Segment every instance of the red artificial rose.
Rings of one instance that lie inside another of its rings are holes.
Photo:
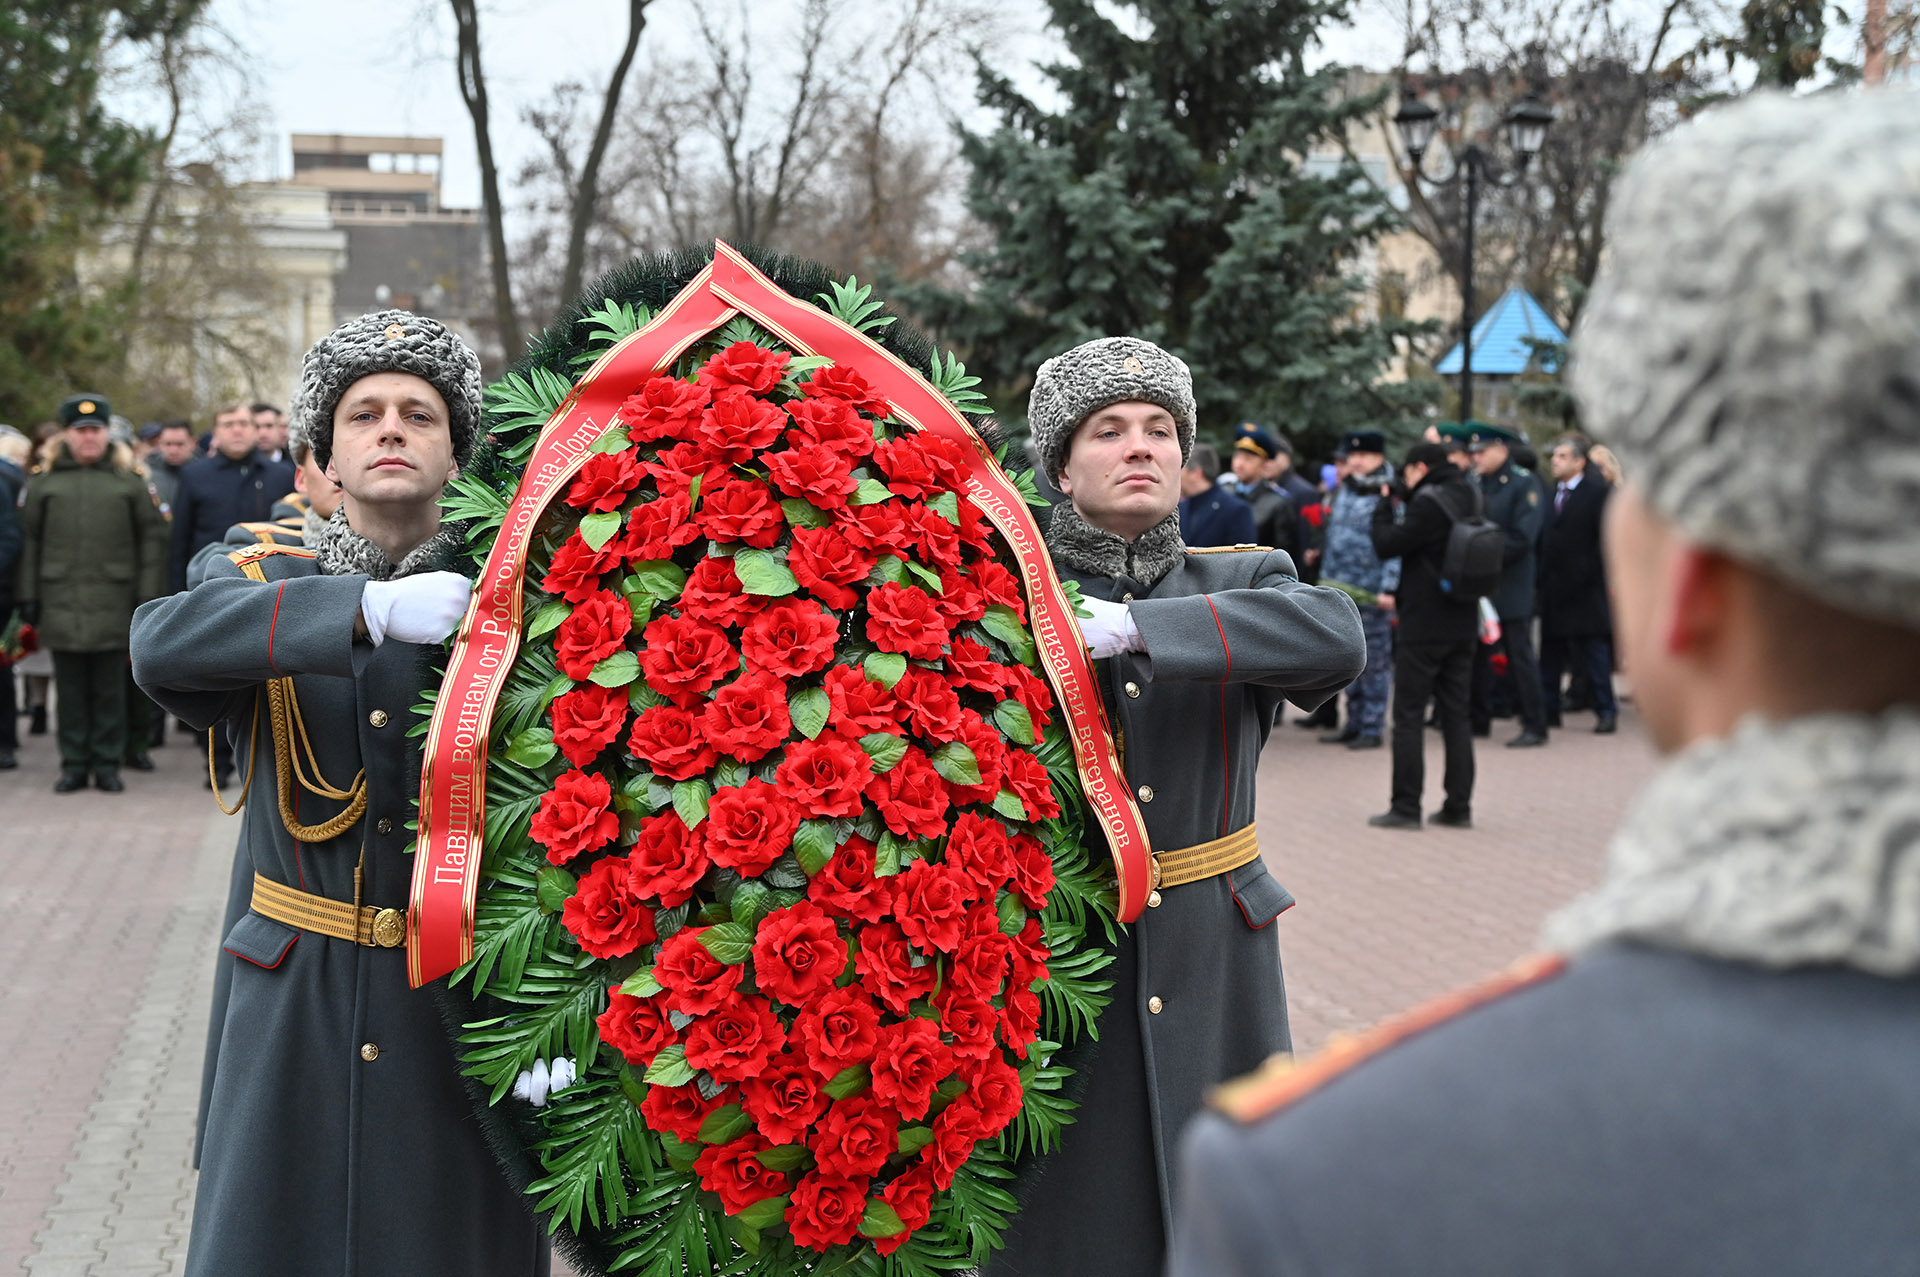
[[[895,1178],[883,1192],[882,1200],[894,1210],[904,1226],[902,1231],[889,1237],[873,1239],[876,1253],[885,1256],[897,1249],[917,1230],[925,1225],[930,1218],[933,1183],[931,1173],[924,1163],[918,1163]]]
[[[990,652],[983,644],[964,638],[954,638],[944,659],[944,667],[950,680],[957,685],[997,696],[1003,688],[1006,668],[994,661]]]
[[[540,583],[542,591],[559,596],[577,605],[601,590],[602,575],[614,565],[618,553],[611,542],[600,551],[595,551],[576,531],[556,550],[548,572]]]
[[[682,616],[721,627],[739,627],[764,609],[770,600],[764,596],[746,594],[741,586],[731,557],[709,556],[702,558],[690,573],[677,603]]]
[[[886,476],[887,486],[896,494],[910,498],[926,498],[951,489],[955,486],[942,475],[938,462],[928,451],[925,445],[932,437],[921,435],[910,435],[877,444],[873,454],[874,462]]]
[[[794,1050],[791,1038],[788,1047],[772,1059],[760,1075],[741,1083],[742,1106],[762,1136],[775,1146],[801,1142],[828,1103],[815,1072]]]
[[[715,626],[675,616],[664,616],[650,620],[643,633],[642,668],[647,685],[688,710],[699,704],[703,694],[738,668],[738,655],[723,632]]]
[[[959,503],[959,522],[958,527],[961,539],[973,552],[972,557],[991,554],[991,537],[994,531],[993,526],[976,504],[963,494]]]
[[[736,387],[757,394],[772,390],[781,379],[791,359],[787,352],[760,348],[747,341],[738,341],[712,357],[702,366],[697,375],[698,382],[715,388]]]
[[[685,1053],[688,1063],[709,1073],[718,1082],[737,1082],[760,1075],[783,1044],[784,1033],[778,1020],[765,1000],[737,992],[727,1001],[708,1014],[696,1017],[684,1034]]]
[[[753,547],[766,548],[775,545],[787,528],[784,514],[766,485],[756,480],[721,478],[703,488],[699,509],[695,516],[697,527],[711,540],[722,543],[740,542]]]
[[[830,702],[829,725],[837,731],[856,740],[868,734],[881,733],[904,735],[901,711],[893,691],[866,676],[862,667],[834,666],[827,670],[823,680]]]
[[[697,830],[689,830],[675,812],[669,811],[641,821],[636,840],[627,857],[634,891],[643,898],[656,899],[661,907],[671,908],[687,901],[709,865],[703,841]]]
[[[859,835],[850,835],[835,851],[827,863],[812,879],[808,887],[808,898],[830,912],[840,916],[872,923],[885,915],[890,906],[891,890],[875,878],[875,845]]]
[[[1028,819],[1036,821],[1056,817],[1060,814],[1060,807],[1053,794],[1051,780],[1045,768],[1033,754],[1024,749],[1007,750],[1004,762],[1004,784],[1021,799]]]
[[[625,400],[616,415],[627,426],[630,440],[637,442],[653,442],[664,438],[684,436],[709,400],[712,391],[708,386],[691,384],[669,376],[659,376],[649,379],[640,391]]]
[[[823,1081],[829,1081],[844,1069],[871,1061],[879,1041],[879,1010],[861,989],[851,986],[829,991],[801,1010],[793,1025],[792,1034],[808,1064]]]
[[[752,666],[783,678],[798,678],[826,667],[832,661],[839,628],[833,615],[809,599],[787,599],[771,606],[747,623],[742,632],[741,651]]]
[[[787,403],[786,409],[793,423],[792,439],[808,444],[827,447],[849,458],[864,457],[872,452],[875,442],[872,426],[844,401],[832,398],[815,398]]]
[[[654,979],[664,988],[667,1007],[685,1015],[696,1016],[709,1014],[730,1003],[745,973],[742,965],[720,963],[699,939],[706,927],[682,929],[661,945],[654,969]]]
[[[551,706],[554,741],[562,754],[577,768],[586,766],[617,738],[626,723],[628,696],[625,688],[606,688],[587,682],[556,698]]]
[[[660,998],[639,998],[614,989],[609,991],[609,1006],[596,1020],[601,1039],[632,1063],[648,1067],[660,1052],[678,1039]]]
[[[996,821],[966,812],[955,819],[950,830],[944,858],[947,864],[955,867],[977,886],[976,898],[989,900],[1008,882],[1014,871],[1013,853],[1005,828]]]
[[[661,449],[644,467],[654,478],[663,497],[671,497],[686,503],[686,509],[690,509],[693,498],[693,484],[697,479],[704,488],[727,475],[730,462],[715,454],[702,439],[694,439]]]
[[[644,473],[629,450],[590,455],[570,485],[566,499],[567,503],[575,508],[603,512],[617,509],[644,478]]]
[[[619,817],[609,810],[612,794],[608,781],[597,774],[576,770],[562,774],[556,781],[554,788],[542,797],[529,827],[532,838],[546,848],[548,861],[562,865],[581,853],[595,851],[613,841],[619,834]]]
[[[897,1148],[899,1115],[872,1094],[834,1101],[807,1141],[821,1172],[851,1176],[868,1176],[877,1172]]]
[[[1044,928],[1037,918],[1029,918],[1021,932],[1011,939],[1010,962],[1011,970],[1010,974],[1011,986],[1017,989],[1029,989],[1034,982],[1049,978],[1047,967],[1051,952],[1044,939]]]
[[[595,864],[578,882],[574,893],[565,901],[561,923],[586,952],[601,959],[625,956],[643,944],[652,942],[657,936],[652,910],[645,907],[631,886],[626,859],[608,856]]]
[[[863,987],[896,1015],[907,1015],[912,1000],[932,992],[939,972],[935,963],[922,955],[920,966],[914,963],[915,954],[898,923],[889,921],[862,928],[859,933],[859,948],[855,959]]]
[[[757,1154],[770,1146],[755,1134],[749,1134],[728,1143],[704,1148],[694,1161],[694,1169],[700,1177],[702,1186],[720,1196],[725,1213],[737,1214],[759,1201],[784,1194],[789,1186],[786,1175],[767,1168],[758,1158]]]
[[[637,716],[629,735],[628,748],[637,757],[646,762],[655,774],[671,780],[684,780],[703,775],[717,762],[718,754],[706,735],[700,715],[672,704],[650,707]]]
[[[728,391],[717,394],[713,402],[700,419],[696,438],[711,455],[729,464],[739,464],[750,460],[759,452],[769,447],[778,439],[789,423],[788,415],[779,407],[741,391]]]
[[[699,538],[699,531],[691,522],[688,501],[684,495],[664,493],[654,500],[637,505],[629,514],[624,535],[617,544],[618,553],[629,562],[638,563],[669,558],[680,547],[690,544]]]
[[[706,706],[701,717],[702,730],[718,749],[743,762],[755,762],[785,741],[792,728],[784,685],[777,679],[765,673],[746,674],[718,690]]]
[[[855,543],[876,554],[890,553],[909,558],[916,541],[916,529],[907,516],[904,504],[897,501],[884,501],[837,511],[834,526],[844,528]]]
[[[956,627],[984,618],[989,601],[972,577],[959,568],[948,567],[941,571],[941,591],[936,604],[951,626]]]
[[[696,1083],[689,1082],[678,1086],[650,1085],[641,1106],[642,1116],[648,1127],[657,1132],[672,1134],[684,1142],[695,1142],[700,1127],[712,1112],[732,1101],[733,1088],[728,1087],[710,1100],[702,1096]]]
[[[1004,605],[1012,609],[1022,621],[1026,620],[1025,602],[1018,580],[1007,568],[993,560],[983,560],[974,566],[973,575],[976,582],[992,603]]]
[[[1036,739],[1050,721],[1049,709],[1054,705],[1053,695],[1046,682],[1024,666],[1004,667],[1004,685],[1007,691],[1026,708],[1033,724]]]
[[[939,1114],[933,1124],[934,1139],[923,1154],[923,1163],[927,1166],[934,1185],[939,1190],[947,1189],[958,1170],[970,1158],[973,1147],[981,1137],[979,1113],[969,1096],[962,1096]]]
[[[955,866],[917,860],[894,879],[894,914],[907,937],[922,951],[955,952],[963,934],[967,910],[979,897],[979,886]]]
[[[1001,1032],[1006,1046],[1013,1050],[1023,1059],[1027,1057],[1029,1045],[1037,1038],[1040,1013],[1040,1001],[1034,990],[1021,988],[1010,991],[1000,1012]]]
[[[724,788],[712,795],[705,827],[709,857],[716,863],[733,868],[750,877],[762,873],[788,849],[800,819],[798,809],[766,782],[755,778],[738,787]]]
[[[771,912],[758,926],[752,952],[756,982],[762,992],[790,1006],[800,1007],[831,988],[847,964],[848,952],[833,917],[810,902],[804,901]]]
[[[911,666],[894,689],[894,695],[909,717],[915,735],[927,740],[944,741],[954,739],[963,722],[963,709],[956,693],[940,673]]]
[[[998,1026],[998,1016],[994,1007],[984,999],[947,988],[935,999],[940,1015],[940,1028],[953,1038],[952,1049],[957,1057],[963,1059],[981,1059],[995,1050],[994,1034]]]
[[[800,498],[821,509],[831,509],[845,506],[848,498],[858,488],[858,480],[853,476],[850,461],[845,453],[825,445],[804,442],[765,458],[772,482],[789,497]]]
[[[816,1168],[803,1176],[793,1191],[785,1216],[792,1238],[797,1245],[824,1252],[831,1247],[846,1244],[856,1236],[866,1208],[867,1178],[849,1179],[828,1175]]]
[[[804,817],[857,817],[864,808],[864,788],[871,776],[871,759],[859,746],[844,737],[824,732],[816,741],[799,740],[788,746],[775,774],[776,791],[791,800]]]
[[[558,666],[570,679],[585,680],[598,662],[622,649],[633,622],[632,610],[626,601],[608,590],[598,590],[576,605],[572,613],[562,621],[555,634],[555,647]]]
[[[859,594],[850,587],[866,579],[876,561],[876,556],[869,552],[843,528],[838,525],[819,529],[793,528],[788,566],[800,584],[832,608],[848,610],[858,602]]]
[[[890,405],[863,375],[850,366],[835,364],[817,370],[801,387],[802,393],[810,399],[832,397],[844,400],[854,408],[882,417],[890,413]]]
[[[981,903],[969,911],[966,935],[948,969],[947,984],[957,992],[988,1000],[999,995],[1008,971],[1012,941],[998,930],[998,914],[991,903]]]
[[[1005,740],[996,729],[972,711],[963,711],[951,735],[952,740],[965,746],[972,752],[980,780],[971,786],[948,781],[947,785],[952,805],[963,806],[972,803],[991,803],[1003,787],[1008,750]]]
[[[925,1116],[936,1088],[954,1069],[953,1053],[942,1041],[938,1027],[927,1019],[911,1018],[883,1028],[880,1046],[873,1057],[871,1095],[890,1103],[904,1118],[917,1119]]]
[[[1056,880],[1051,861],[1038,841],[1030,837],[1020,836],[1012,841],[1013,869],[1010,886],[1029,909],[1037,912],[1043,908]]]
[[[969,1095],[980,1114],[980,1124],[983,1136],[990,1137],[1006,1127],[1019,1112],[1023,1101],[1023,1092],[1017,1071],[995,1052],[973,1066],[965,1073]]]
[[[938,571],[953,571],[959,568],[962,549],[957,528],[938,513],[925,506],[909,506],[905,515],[907,527],[923,561]]]
[[[887,583],[871,591],[867,597],[868,616],[866,631],[868,638],[880,649],[924,660],[939,660],[949,636],[949,626],[930,596],[918,588]]]
[[[873,776],[865,790],[889,829],[903,837],[938,837],[946,831],[945,813],[948,807],[948,796],[944,784],[923,752],[910,744],[899,763],[885,773]]]

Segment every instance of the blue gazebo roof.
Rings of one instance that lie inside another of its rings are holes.
[[[1534,352],[1525,338],[1565,343],[1567,336],[1531,295],[1522,288],[1510,289],[1480,317],[1473,329],[1473,369],[1476,374],[1517,375],[1526,370]],[[1461,345],[1457,343],[1436,365],[1436,372],[1442,375],[1456,375],[1462,371],[1463,353]]]

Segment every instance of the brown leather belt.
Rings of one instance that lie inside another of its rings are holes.
[[[1155,868],[1154,885],[1156,889],[1188,884],[1239,868],[1259,858],[1256,829],[1252,823],[1241,829],[1215,840],[1185,848],[1156,853],[1154,857]]]
[[[396,948],[406,944],[407,920],[404,910],[355,905],[312,894],[265,878],[256,872],[251,907],[257,913],[290,926],[371,947]]]

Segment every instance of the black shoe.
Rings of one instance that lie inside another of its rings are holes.
[[[124,791],[125,786],[117,770],[96,772],[93,779],[94,787],[99,791],[111,793],[119,793]]]
[[[1614,734],[1617,729],[1617,721],[1616,716],[1610,715],[1598,716],[1594,729],[1595,734]]]
[[[1359,736],[1359,729],[1355,726],[1350,724],[1343,729],[1324,733],[1318,737],[1318,743],[1327,744],[1344,744],[1350,742]]]
[[[16,752],[12,749],[0,748],[0,770],[11,770],[17,768]]]
[[[122,766],[131,770],[143,772],[151,772],[155,770],[155,765],[147,754],[142,753],[123,757]]]
[[[1369,735],[1359,735],[1347,743],[1347,748],[1351,750],[1364,750],[1380,748],[1383,742],[1381,736]]]
[[[1428,816],[1428,824],[1463,829],[1472,829],[1471,814],[1450,812],[1444,807]]]
[[[1323,730],[1336,729],[1338,725],[1338,713],[1328,713],[1316,712],[1316,713],[1294,721],[1292,725],[1297,728],[1309,730]]]
[[[1563,725],[1561,717],[1556,714],[1547,717],[1545,721],[1546,725],[1549,729],[1560,729]]]
[[[1548,742],[1548,736],[1544,733],[1526,731],[1507,742],[1506,747],[1511,748],[1527,748],[1545,746]]]
[[[1476,726],[1471,729],[1471,733],[1474,738],[1489,738],[1491,734],[1491,728],[1489,724],[1486,726]]]
[[[64,771],[53,787],[56,793],[69,793],[78,791],[86,788],[88,783],[88,776],[85,771]]]
[[[1392,809],[1388,811],[1368,818],[1369,826],[1380,828],[1406,830],[1420,830],[1423,826],[1419,816],[1406,814]]]
[[[30,712],[30,718],[29,735],[46,735],[48,728],[48,718],[46,706],[35,706]]]

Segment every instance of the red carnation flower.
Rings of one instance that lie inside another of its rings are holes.
[[[900,705],[908,713],[915,734],[924,739],[943,741],[954,739],[966,716],[957,695],[947,681],[937,672],[911,666],[893,691]]]
[[[701,715],[702,730],[716,747],[742,762],[756,761],[784,742],[792,728],[784,685],[777,679],[763,672],[744,675],[717,691]]]
[[[924,660],[938,660],[949,637],[948,625],[929,595],[920,589],[889,583],[872,590],[867,597],[868,616],[866,631],[868,638],[880,649]]]
[[[907,1015],[912,1000],[932,992],[939,970],[934,962],[921,957],[919,966],[915,964],[915,954],[898,922],[883,922],[860,929],[859,948],[855,959],[863,987],[896,1015]]]
[[[849,459],[845,453],[824,445],[804,442],[765,458],[772,481],[787,495],[803,499],[820,509],[831,509],[845,506],[849,496],[857,490],[858,480],[853,476]]]
[[[776,1146],[800,1142],[829,1103],[814,1069],[795,1053],[791,1039],[787,1048],[771,1060],[759,1076],[741,1083],[742,1102],[745,1111],[765,1138]]]
[[[766,485],[756,480],[721,478],[703,488],[695,521],[701,532],[714,541],[723,543],[738,542],[760,548],[770,547],[777,543],[787,527],[784,514]]]
[[[745,973],[742,965],[720,963],[698,938],[707,928],[684,928],[661,945],[654,970],[654,978],[664,988],[667,1007],[685,1015],[696,1016],[709,1014],[730,1003]]]
[[[860,747],[843,737],[827,732],[814,741],[799,740],[788,746],[775,774],[776,791],[791,800],[804,817],[857,817],[863,809],[863,790],[871,776],[871,759]]]
[[[634,997],[615,989],[609,991],[609,1006],[596,1020],[601,1040],[620,1052],[627,1061],[643,1066],[650,1066],[657,1054],[678,1039],[660,999]]]
[[[615,958],[631,953],[641,945],[652,942],[657,936],[652,910],[645,907],[631,887],[626,859],[620,857],[608,857],[599,861],[578,882],[575,892],[565,901],[561,923],[587,953],[600,958]]]
[[[812,903],[804,901],[773,911],[759,924],[753,947],[753,966],[760,991],[788,1005],[798,1007],[831,988],[847,964],[848,952],[834,918]]]
[[[879,1041],[879,1011],[870,998],[858,988],[850,986],[827,992],[802,1009],[793,1026],[791,1035],[810,1066],[822,1080],[830,1080],[842,1070],[871,1061]]]
[[[709,864],[703,841],[697,830],[689,830],[676,813],[668,811],[641,821],[635,843],[627,856],[634,891],[643,898],[657,899],[660,906],[671,908],[687,901]]]
[[[1012,839],[1013,872],[1009,884],[1029,909],[1036,911],[1043,909],[1056,880],[1051,861],[1038,841],[1025,835]]]
[[[700,703],[702,695],[738,667],[738,654],[718,627],[671,615],[650,620],[643,633],[642,669],[647,684],[682,707],[691,709]]]
[[[644,478],[644,473],[629,450],[590,455],[572,482],[566,498],[568,504],[576,508],[604,512],[617,509]]]
[[[718,754],[705,734],[700,715],[672,704],[650,707],[636,717],[628,741],[628,750],[648,764],[655,774],[676,781],[703,775],[717,762]]]
[[[548,572],[540,583],[542,591],[559,596],[577,605],[601,590],[602,575],[616,563],[616,548],[611,542],[600,551],[595,551],[576,531],[556,550]]]
[[[696,1017],[684,1034],[685,1052],[688,1063],[709,1073],[718,1082],[737,1082],[760,1075],[785,1039],[780,1023],[765,1000],[737,992],[727,1001],[708,1014]]]
[[[850,458],[869,456],[875,446],[873,427],[846,401],[834,398],[811,398],[787,403],[786,409],[793,423],[791,440],[826,447]]]
[[[625,600],[609,591],[598,590],[576,605],[573,611],[559,626],[555,636],[555,646],[558,666],[570,679],[585,680],[598,662],[621,649],[632,627],[633,613]]]
[[[627,561],[635,563],[670,558],[675,550],[698,539],[701,532],[691,521],[689,502],[684,494],[663,494],[636,507],[629,514],[624,535],[616,544],[618,552]]]
[[[872,1096],[890,1103],[904,1118],[919,1119],[926,1114],[936,1087],[954,1070],[953,1052],[942,1042],[938,1026],[924,1019],[911,1018],[885,1027],[872,1067]]]
[[[708,853],[713,862],[730,867],[750,877],[762,873],[788,849],[800,819],[799,811],[770,784],[753,778],[740,787],[720,789],[711,800],[705,827]]]
[[[867,797],[874,803],[887,827],[902,837],[936,837],[946,832],[947,793],[942,781],[923,752],[909,744],[900,762],[890,770],[871,779],[866,786]]]
[[[767,1168],[758,1158],[757,1154],[770,1146],[756,1134],[748,1134],[729,1143],[705,1148],[695,1160],[694,1167],[703,1187],[717,1193],[727,1214],[737,1214],[756,1202],[785,1193],[788,1187],[787,1175]]]
[[[654,442],[664,438],[684,435],[709,401],[711,390],[708,386],[691,384],[669,376],[657,376],[646,382],[639,392],[627,398],[617,412],[616,417],[628,427],[629,439],[635,442]]]
[[[956,1057],[963,1059],[981,1059],[995,1050],[994,1036],[998,1025],[998,1016],[991,1004],[984,999],[954,991],[949,987],[935,999],[940,1015],[940,1027],[953,1038],[952,1049]]]
[[[843,528],[837,525],[819,529],[793,528],[788,566],[801,585],[829,606],[844,611],[858,603],[859,595],[851,586],[865,580],[876,563],[876,556],[869,552]]]
[[[739,627],[763,610],[770,601],[767,597],[746,594],[740,583],[731,557],[708,556],[702,558],[689,575],[678,602],[681,614],[687,618],[722,627]]]
[[[1032,989],[1020,988],[1009,992],[1000,1011],[1001,1033],[1006,1046],[1014,1051],[1023,1059],[1027,1057],[1029,1045],[1037,1039],[1040,1014],[1040,1000]]]
[[[955,866],[917,860],[894,879],[894,913],[903,931],[914,944],[924,951],[955,952],[962,936],[967,909],[978,899],[979,886]]]
[[[809,599],[788,599],[771,606],[747,623],[742,632],[741,651],[752,666],[783,678],[797,678],[826,667],[832,661],[839,628],[834,616]]]
[[[890,413],[890,405],[864,376],[850,366],[835,364],[816,370],[801,387],[802,393],[811,400],[832,397],[844,400],[852,407],[872,414],[877,417],[884,417]]]
[[[1052,792],[1052,782],[1045,768],[1033,754],[1024,749],[1008,750],[1004,762],[1004,784],[1020,798],[1030,820],[1041,820],[1056,817],[1060,814],[1060,807]]]
[[[898,1114],[872,1095],[862,1095],[835,1101],[813,1131],[808,1143],[821,1172],[851,1176],[869,1176],[879,1171],[898,1146]]]
[[[597,774],[576,770],[561,774],[552,791],[543,796],[530,824],[531,837],[546,848],[549,862],[563,864],[584,852],[596,851],[614,840],[619,835],[619,818],[609,810],[612,794],[608,781]]]
[[[560,751],[576,768],[585,767],[618,737],[626,722],[628,698],[625,688],[606,688],[587,682],[556,698],[551,707],[554,741]]]
[[[897,1249],[916,1231],[929,1221],[931,1209],[931,1196],[934,1190],[931,1172],[923,1161],[916,1164],[895,1178],[882,1193],[882,1200],[893,1209],[904,1225],[903,1231],[892,1236],[874,1239],[875,1251],[884,1257]]]
[[[697,375],[698,382],[716,389],[735,387],[757,394],[772,390],[781,379],[791,359],[787,352],[760,348],[748,341],[738,341],[712,357],[702,366]]]
[[[685,1143],[696,1140],[700,1126],[712,1112],[732,1101],[733,1088],[727,1087],[712,1099],[704,1098],[693,1081],[677,1086],[650,1085],[640,1108],[647,1126],[654,1131],[672,1134]]]
[[[901,711],[893,691],[866,676],[861,667],[833,666],[827,670],[823,680],[830,702],[829,724],[837,731],[855,739],[877,732],[904,736]]]
[[[808,898],[834,915],[873,923],[886,914],[890,901],[890,889],[879,884],[875,876],[875,848],[873,843],[857,835],[850,835],[809,883]]]
[[[793,1190],[785,1218],[795,1244],[820,1251],[850,1242],[856,1235],[866,1208],[867,1180],[831,1176],[816,1168],[803,1176]]]
[[[979,1113],[983,1135],[990,1137],[1006,1127],[1019,1112],[1023,1101],[1023,1092],[1017,1072],[996,1052],[967,1067],[965,1071],[968,1093]]]
[[[978,887],[977,898],[990,900],[1001,887],[1006,885],[1014,871],[1013,853],[1005,828],[996,821],[966,812],[955,819],[950,830],[944,858],[947,864],[958,869]]]

